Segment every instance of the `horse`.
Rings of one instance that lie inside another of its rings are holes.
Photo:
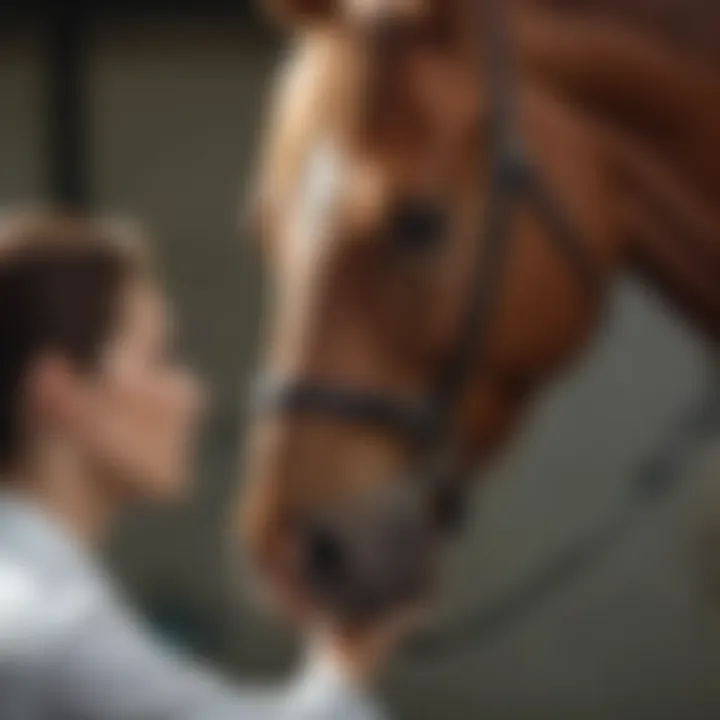
[[[298,595],[345,623],[360,624],[402,605],[421,601],[432,594],[445,537],[458,526],[474,478],[512,439],[541,391],[587,350],[600,325],[609,289],[623,271],[649,281],[711,344],[720,338],[720,11],[701,0],[617,0],[268,0],[269,9],[291,30],[293,41],[271,98],[266,136],[253,195],[253,216],[270,283],[262,371],[256,387],[241,514],[243,530],[257,567],[283,593]]]

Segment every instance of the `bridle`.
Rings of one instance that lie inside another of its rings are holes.
[[[512,223],[516,206],[522,202],[534,208],[550,229],[549,238],[574,267],[582,288],[590,293],[600,289],[601,278],[590,252],[568,220],[563,209],[537,170],[524,147],[520,136],[514,102],[513,68],[499,2],[484,2],[483,15],[488,51],[488,79],[493,100],[490,122],[489,198],[486,219],[480,234],[473,272],[474,281],[459,336],[426,397],[413,400],[373,391],[298,377],[263,377],[257,384],[253,406],[258,413],[306,416],[324,416],[394,434],[407,440],[413,449],[412,477],[421,479],[420,487],[433,502],[439,524],[446,530],[457,524],[462,507],[464,479],[473,471],[458,460],[457,443],[453,437],[453,423],[459,405],[477,366],[485,357],[513,239]]]

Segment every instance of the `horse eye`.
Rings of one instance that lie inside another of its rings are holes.
[[[443,239],[447,231],[448,215],[445,209],[425,199],[413,199],[404,201],[396,206],[392,212],[389,223],[389,235],[391,240],[395,245],[412,250],[422,250],[431,246]]]

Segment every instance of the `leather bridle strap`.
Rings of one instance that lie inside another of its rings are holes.
[[[340,386],[308,381],[288,381],[265,377],[260,378],[253,389],[254,407],[262,413],[329,416],[376,428],[381,431],[396,433],[402,436],[420,439],[433,437],[437,430],[437,415],[427,403],[399,400],[389,395]]]

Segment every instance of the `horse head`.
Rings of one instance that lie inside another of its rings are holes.
[[[582,350],[592,333],[607,283],[629,254],[625,198],[617,187],[616,140],[562,95],[528,28],[528,3],[470,2],[463,0],[277,0],[270,4],[295,30],[295,44],[275,94],[254,209],[271,283],[264,362],[250,447],[243,521],[254,555],[267,574],[304,593],[329,612],[354,622],[421,596],[431,586],[439,542],[475,472],[495,454],[520,423],[537,391]]]

